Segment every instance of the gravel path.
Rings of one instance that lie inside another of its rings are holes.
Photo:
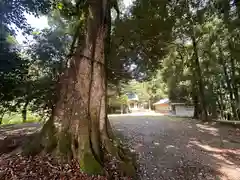
[[[132,149],[139,155],[138,161],[139,165],[139,179],[146,180],[232,180],[240,180],[240,130],[235,128],[217,124],[204,124],[194,120],[177,118],[150,114],[145,114],[114,115],[110,117],[111,122],[117,133],[124,136]],[[25,136],[37,132],[40,128],[42,124],[35,123],[12,125],[0,126],[0,154],[6,152],[20,144]],[[5,145],[7,140],[8,142],[9,147]]]
[[[116,131],[124,136],[132,149],[136,151],[139,156],[139,175],[141,180],[215,180],[240,180],[240,133],[238,129],[226,126],[215,124],[204,124],[194,120],[177,118],[164,116],[159,116],[143,115],[139,116],[135,115],[117,115],[113,116],[110,116],[111,123]]]

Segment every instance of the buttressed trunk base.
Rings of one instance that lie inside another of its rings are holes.
[[[109,139],[109,134],[113,135],[108,121],[106,111],[106,80],[105,69],[104,46],[107,30],[107,24],[105,21],[105,13],[107,5],[103,0],[94,0],[89,2],[87,24],[85,42],[84,48],[78,48],[76,53],[69,62],[69,66],[65,70],[62,76],[60,76],[57,91],[56,105],[53,107],[52,116],[44,126],[38,140],[39,146],[34,146],[37,150],[42,149],[55,155],[64,160],[78,159],[82,171],[92,174],[104,174],[103,167],[108,154],[117,157],[121,162],[121,166],[124,167],[123,172],[127,175],[134,176],[135,170],[130,160],[125,157],[122,150],[115,146],[113,141]]]

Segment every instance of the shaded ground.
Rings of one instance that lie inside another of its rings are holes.
[[[111,116],[111,121],[117,132],[123,134],[134,151],[135,150],[139,155],[139,162],[140,166],[139,171],[139,176],[144,180],[172,180],[176,179],[183,180],[240,180],[240,131],[234,127],[224,126],[214,123],[208,124],[204,124],[195,120],[185,120],[178,118],[163,116],[153,116],[149,115],[141,116],[137,116],[133,115],[129,116],[120,115],[118,116]]]
[[[124,115],[110,116],[110,120],[119,136],[124,136],[130,145],[132,149],[136,151],[139,155],[139,179],[148,180],[173,180],[177,179],[182,180],[240,180],[240,130],[229,126],[224,126],[217,124],[204,124],[198,121],[164,116],[154,116],[146,113],[139,116],[133,114],[129,115]],[[42,175],[43,179],[53,178],[62,179],[106,179],[103,177],[88,177],[73,169],[77,169],[68,165],[65,167],[58,166],[49,160],[43,159],[48,157],[36,157],[36,159],[24,159],[24,157],[18,156],[10,160],[3,155],[0,158],[0,179],[14,179],[8,177],[14,177],[15,173],[25,171],[29,177],[23,179],[33,179],[37,173]],[[41,125],[36,123],[27,123],[29,124],[8,125],[0,127],[0,155],[14,149],[32,134],[39,131]],[[33,171],[28,172],[27,167],[33,167]],[[2,178],[5,171],[8,173],[6,177]],[[44,168],[40,168],[41,163]]]
[[[80,171],[79,163],[76,161],[69,162],[64,163],[54,158],[49,155],[44,154],[40,154],[34,157],[30,156],[22,156],[19,152],[18,147],[22,145],[27,143],[31,137],[40,131],[42,125],[38,123],[27,123],[23,124],[7,125],[0,126],[0,180],[31,180],[35,179],[50,180],[90,180],[109,180],[109,178],[112,180],[127,180],[131,178],[125,177],[118,171],[118,162],[111,157],[112,156],[107,156],[106,161],[104,167],[105,167],[104,171],[108,173],[108,177],[104,176],[95,175],[88,175]]]
[[[24,143],[27,139],[25,139],[36,133],[40,131],[41,125],[40,123],[23,123],[25,124],[6,125],[4,125],[0,126],[0,155],[4,153],[7,153],[14,150],[15,149],[20,145]]]

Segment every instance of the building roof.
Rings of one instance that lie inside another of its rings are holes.
[[[167,98],[163,99],[162,99],[152,105],[156,105],[163,104],[170,103],[170,100]]]

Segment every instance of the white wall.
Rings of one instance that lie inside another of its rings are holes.
[[[175,106],[176,110],[176,115],[178,116],[182,116],[193,117],[194,113],[194,107],[192,106],[185,106],[177,105]]]

